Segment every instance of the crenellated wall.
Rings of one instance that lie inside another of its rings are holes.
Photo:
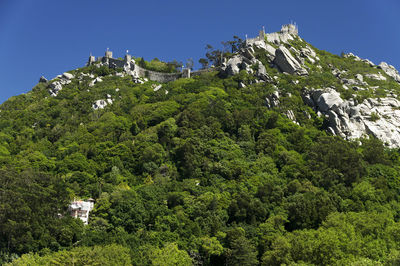
[[[124,68],[129,61],[130,63],[130,69],[134,71],[139,77],[146,78],[150,80],[162,83],[168,82],[176,80],[180,78],[189,78],[192,76],[198,76],[203,73],[215,71],[220,68],[213,68],[194,71],[192,72],[188,69],[184,69],[183,72],[175,73],[166,73],[154,71],[146,69],[134,64],[134,61],[131,61],[131,56],[126,54],[125,59],[118,59],[108,57],[113,54],[111,51],[107,51],[108,54],[106,56],[97,58],[97,62],[101,62],[107,65],[111,68]],[[96,61],[94,56],[90,56],[89,60],[87,63],[88,66],[93,64]]]
[[[110,68],[123,68],[126,62],[125,61],[120,59],[108,58],[108,62],[109,62],[108,64]]]

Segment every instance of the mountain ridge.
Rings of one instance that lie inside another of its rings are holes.
[[[261,31],[257,38],[224,42],[227,49],[219,51],[209,46],[202,64],[207,69],[195,75],[187,69],[182,72],[179,62],[146,61],[138,56],[112,60],[111,51],[99,60],[90,58],[87,66],[66,72],[49,81],[44,78],[28,93],[10,98],[0,106],[0,263],[43,265],[51,263],[157,265],[396,265],[400,260],[400,180],[400,157],[397,142],[383,143],[379,138],[391,140],[397,131],[390,132],[397,114],[399,85],[393,76],[397,72],[384,64],[380,67],[351,54],[339,56],[317,49],[297,36],[297,28],[289,25],[279,32],[269,35]],[[78,199],[94,201],[87,225],[69,215],[68,206]],[[155,72],[175,79],[158,83]],[[391,134],[380,137],[379,132]]]
[[[395,148],[400,147],[400,131],[398,127],[400,123],[400,104],[397,99],[400,86],[397,86],[400,81],[400,74],[394,67],[384,62],[376,65],[367,59],[362,59],[349,52],[342,57],[367,64],[359,69],[363,73],[346,74],[347,70],[337,68],[331,64],[327,64],[333,76],[338,79],[336,86],[331,87],[322,83],[316,88],[308,88],[304,85],[303,101],[311,107],[320,116],[324,116],[329,125],[328,132],[346,139],[357,139],[371,135],[380,139],[390,147]],[[98,57],[90,56],[86,66],[103,66],[115,69],[124,69],[117,75],[122,76],[126,75],[132,76],[134,82],[143,83],[146,79],[163,83],[183,78],[200,75],[206,71],[219,71],[226,76],[237,75],[242,69],[251,74],[255,71],[258,78],[255,82],[269,82],[278,85],[271,76],[268,76],[265,65],[275,68],[284,73],[295,74],[301,76],[307,76],[311,65],[316,66],[311,70],[323,72],[320,60],[314,48],[299,37],[297,25],[293,24],[282,25],[281,31],[266,34],[263,28],[257,37],[231,43],[232,47],[236,45],[237,51],[226,56],[226,53],[219,51],[224,62],[211,56],[208,58],[219,66],[193,71],[189,68],[173,73],[159,72],[142,67],[135,63],[131,55],[126,54],[124,59],[116,59],[112,57],[112,52],[107,50],[104,57]],[[50,93],[55,97],[62,86],[71,79],[59,74],[60,81],[52,82]],[[381,90],[385,85],[386,97],[378,96],[383,99],[383,103],[365,99],[358,99],[360,95],[368,94],[372,98],[377,96],[376,90]],[[264,53],[264,62],[260,61],[255,54],[260,52]],[[97,78],[92,80],[90,87],[99,81]],[[397,81],[388,85],[387,79]],[[373,71],[367,70],[366,65],[370,66]],[[346,99],[342,99],[340,94],[345,94]],[[288,113],[293,114],[293,110],[287,110]],[[371,82],[374,86],[368,84],[365,80]],[[246,86],[243,82],[240,86]],[[292,120],[296,119],[291,115]],[[339,95],[334,93],[339,91]],[[379,69],[383,71],[374,71]]]

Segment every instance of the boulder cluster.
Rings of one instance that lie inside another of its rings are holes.
[[[265,39],[258,38],[247,40],[243,48],[226,62],[222,66],[222,72],[229,76],[237,74],[243,69],[259,78],[260,81],[266,81],[271,80],[266,71],[265,67],[262,62],[255,57],[255,51],[260,50],[267,55],[270,65],[278,69],[282,72],[299,75],[307,75],[308,73],[305,63],[306,60],[313,64],[319,60],[314,50],[307,45],[307,47],[301,49],[300,51],[293,47],[287,48],[288,41],[293,40],[297,37],[297,30],[289,29],[284,26],[280,32],[265,34]],[[274,48],[275,45],[279,48]]]
[[[113,101],[110,94],[107,94],[107,98],[105,99],[100,99],[95,101],[92,105],[92,107],[94,110],[103,109],[108,105],[113,103]]]
[[[371,98],[358,102],[352,98],[347,100],[343,99],[338,91],[333,88],[310,89],[304,88],[302,95],[303,101],[312,108],[320,117],[324,117],[327,123],[327,130],[332,134],[348,139],[357,139],[371,135],[380,139],[390,147],[400,147],[400,102],[396,99],[397,95],[389,94],[384,98],[375,99]],[[315,64],[322,69],[318,64],[319,59],[315,51],[307,44],[299,49],[290,45],[289,41],[297,39],[297,28],[282,28],[281,32],[265,34],[265,38],[259,37],[245,41],[247,45],[222,65],[222,72],[229,76],[237,74],[243,69],[254,75],[261,81],[271,81],[275,83],[268,75],[265,66],[255,57],[256,51],[261,51],[267,56],[269,65],[285,73],[301,76],[308,75],[310,71],[305,62]],[[330,64],[332,74],[337,78],[345,90],[353,89],[354,91],[375,90],[380,86],[371,87],[364,78],[380,81],[386,81],[388,76],[400,83],[400,74],[394,67],[384,62],[377,65],[367,59],[363,59],[349,52],[344,57],[363,62],[376,69],[382,69],[377,73],[371,73],[357,74],[350,78],[347,70],[341,70]],[[280,100],[279,87],[276,91],[266,98],[266,105],[270,108],[278,107]],[[287,110],[285,115],[297,124],[296,118],[292,110]]]
[[[74,77],[74,75],[69,73],[63,73],[62,75],[58,75],[56,78],[56,80],[49,85],[49,92],[52,97],[54,97],[62,90],[62,86],[71,83],[71,81]]]
[[[372,135],[380,139],[390,147],[400,147],[400,103],[397,99],[388,97],[376,99],[369,98],[358,104],[353,100],[343,100],[338,92],[331,88],[312,90],[304,90],[303,97],[304,102],[314,109],[319,116],[325,116],[328,123],[328,131],[333,134],[348,139],[357,139],[368,135]]]
[[[361,101],[354,93],[350,98],[343,99],[337,88],[331,87],[321,88],[304,88],[302,94],[303,101],[315,111],[317,115],[324,118],[329,132],[347,139],[357,139],[371,135],[380,139],[390,147],[400,147],[400,101],[396,100],[397,96],[389,87],[387,97],[365,99]],[[278,107],[281,102],[278,76],[268,76],[266,66],[273,67],[283,73],[300,76],[308,76],[313,64],[322,71],[321,60],[311,46],[304,42],[300,45],[291,45],[291,41],[302,41],[298,36],[297,28],[293,25],[284,25],[280,32],[264,34],[263,30],[257,38],[247,40],[238,52],[224,62],[220,68],[222,75],[231,76],[239,74],[243,70],[255,76],[255,80],[249,83],[270,82],[277,90],[266,98],[266,104],[268,108]],[[339,69],[328,63],[332,75],[338,79],[338,84],[347,92],[371,91],[375,92],[381,86],[372,86],[367,83],[384,82],[392,78],[400,84],[400,74],[393,66],[383,62],[377,65],[367,59],[363,59],[351,53],[343,54],[343,57],[366,63],[375,70],[370,73],[355,74],[347,69]],[[49,81],[42,76],[38,82],[47,84],[51,96],[55,97],[62,90],[63,86],[71,83],[75,76],[70,73],[64,73]],[[149,80],[140,76],[134,60],[129,57],[124,60],[123,71],[115,74],[120,77],[131,76],[134,83],[142,84]],[[91,74],[81,73],[76,77],[79,82],[89,78],[89,88],[104,80]],[[102,109],[114,102],[108,94],[106,99],[100,99],[91,104],[94,110]],[[287,110],[283,113],[294,122],[298,124],[293,110]],[[106,59],[95,65],[99,67],[112,64],[111,58]],[[163,86],[153,84],[152,88],[154,92],[159,91]],[[239,88],[246,87],[245,81],[238,83]],[[310,113],[306,112],[305,116],[311,119]],[[299,83],[298,79],[293,81],[295,85]],[[260,53],[264,57],[258,57]],[[167,89],[164,94],[168,94]]]

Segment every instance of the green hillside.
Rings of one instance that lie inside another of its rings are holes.
[[[389,148],[375,137],[347,140],[329,133],[327,118],[305,103],[302,96],[305,89],[333,87],[345,99],[354,99],[360,103],[366,99],[386,97],[387,92],[400,93],[400,84],[378,68],[348,56],[339,56],[314,48],[297,37],[284,45],[298,49],[312,47],[320,63],[304,62],[308,75],[287,74],[272,66],[264,50],[255,48],[255,56],[264,66],[270,80],[258,83],[256,73],[242,70],[237,75],[224,75],[218,69],[195,76],[161,84],[153,81],[136,84],[130,75],[117,75],[121,69],[91,66],[69,71],[75,76],[54,97],[49,95],[49,84],[59,79],[37,85],[28,93],[11,98],[0,106],[0,262],[15,265],[218,265],[397,265],[400,261],[400,156],[397,148]],[[69,215],[66,208],[74,198],[96,200],[87,225]],[[365,89],[344,88],[339,79],[331,72],[333,68],[347,71],[340,77],[350,79],[357,74],[381,74],[386,80],[364,79],[368,84]],[[279,91],[279,104],[266,104]],[[100,108],[93,105],[102,98],[106,104]],[[91,76],[103,80],[93,85]],[[227,60],[236,54],[225,53]]]

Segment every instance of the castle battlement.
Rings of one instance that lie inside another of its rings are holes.
[[[287,25],[283,25],[281,29],[281,33],[286,33],[296,35],[298,35],[298,28],[296,24],[285,24]]]
[[[131,63],[132,63],[132,56],[128,54],[125,55],[124,59],[113,58],[113,52],[108,50],[105,52],[105,56],[101,57],[97,57],[90,55],[88,61],[86,65],[87,66],[93,65],[94,63],[99,62],[107,65],[112,68],[123,68],[127,65]]]
[[[150,80],[160,82],[167,82],[175,80],[181,78],[189,78],[192,76],[196,76],[206,72],[216,70],[214,69],[200,70],[192,72],[190,69],[186,68],[182,69],[182,72],[176,73],[167,73],[154,71],[146,69],[137,65],[135,61],[129,53],[125,55],[124,59],[118,59],[112,57],[112,52],[107,49],[104,57],[95,57],[91,55],[90,56],[86,65],[89,66],[97,63],[103,65],[107,66],[111,68],[123,68],[125,72],[135,78],[147,78]]]
[[[281,30],[277,32],[269,33],[265,33],[265,31],[264,27],[260,30],[258,36],[254,38],[247,38],[246,36],[246,43],[251,45],[257,42],[264,42],[266,37],[269,43],[270,42],[276,43],[285,42],[288,40],[292,40],[294,36],[298,36],[298,26],[295,24],[284,24],[286,25],[282,25]]]

